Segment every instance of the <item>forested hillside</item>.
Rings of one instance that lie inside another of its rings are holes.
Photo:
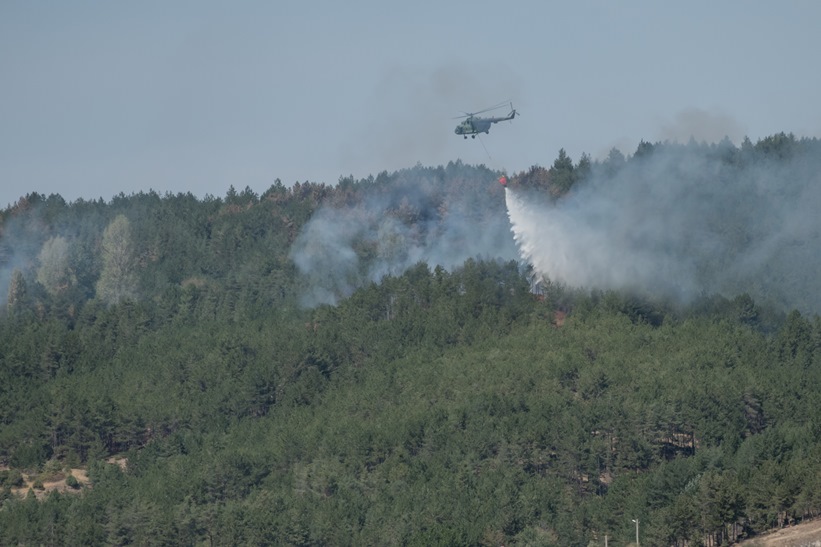
[[[143,193],[103,200],[66,202],[59,196],[29,195],[0,213],[0,481],[0,544],[439,545],[600,545],[629,543],[639,519],[642,545],[719,545],[819,514],[821,507],[821,332],[817,270],[786,273],[782,265],[748,266],[747,275],[716,277],[708,263],[693,269],[703,291],[683,293],[575,283],[523,262],[512,235],[504,193],[540,196],[562,214],[596,195],[631,188],[637,177],[649,191],[666,180],[652,155],[677,168],[676,181],[727,185],[750,174],[767,191],[737,195],[738,209],[724,211],[710,227],[726,265],[747,259],[759,235],[744,230],[779,231],[779,221],[792,217],[788,239],[769,240],[777,258],[807,265],[819,261],[818,220],[800,215],[770,215],[763,224],[745,222],[766,195],[802,195],[806,210],[814,210],[821,143],[782,134],[743,146],[644,144],[629,158],[614,150],[606,161],[571,160],[562,150],[553,165],[513,175],[508,190],[495,182],[501,173],[457,162],[435,168],[421,166],[358,180],[342,178],[337,185],[275,183],[261,195],[231,188],[224,197]],[[90,482],[43,495],[43,482],[86,467]],[[685,248],[708,256],[700,242]]]

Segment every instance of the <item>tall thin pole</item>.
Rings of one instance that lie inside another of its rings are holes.
[[[639,519],[630,519],[635,523],[636,527],[636,547],[639,547]]]

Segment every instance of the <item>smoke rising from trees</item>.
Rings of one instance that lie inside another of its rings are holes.
[[[307,290],[303,302],[306,306],[333,304],[367,282],[379,282],[385,275],[398,275],[419,262],[450,269],[460,265],[469,258],[516,259],[517,253],[512,240],[495,174],[484,168],[471,168],[458,162],[436,169],[415,168],[401,172],[390,182],[386,174],[380,175],[376,183],[359,182],[362,194],[342,203],[328,204],[316,212],[302,230],[291,249],[290,256],[307,281]]]
[[[507,191],[507,206],[515,238],[523,256],[544,277],[573,286],[602,289],[624,289],[685,302],[701,294],[721,294],[729,297],[746,292],[758,301],[810,312],[821,312],[821,282],[816,273],[821,270],[821,215],[821,144],[815,140],[799,140],[780,134],[753,145],[747,139],[739,149],[727,140],[715,145],[642,144],[634,156],[625,161],[619,153],[594,166],[585,180],[581,180],[563,197],[553,200],[538,199],[525,187]]]

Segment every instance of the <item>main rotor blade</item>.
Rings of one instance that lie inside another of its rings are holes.
[[[474,113],[472,115],[478,114],[494,110],[499,109],[509,104],[509,101],[504,101],[492,106],[484,109]]]
[[[506,105],[510,104],[510,101],[504,101],[492,106],[479,111],[469,113],[463,111],[463,115],[455,117],[452,119],[464,118],[474,116],[483,113],[498,109],[503,107]]]

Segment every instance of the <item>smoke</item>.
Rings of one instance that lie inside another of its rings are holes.
[[[459,120],[453,119],[464,111],[478,110],[505,100],[510,100],[521,106],[516,90],[520,87],[520,79],[507,65],[494,63],[478,66],[459,63],[446,63],[432,69],[401,65],[390,66],[382,69],[372,92],[356,110],[360,119],[355,127],[360,127],[338,150],[339,163],[343,172],[377,172],[400,165],[412,165],[419,162],[425,165],[442,164],[459,154],[466,153],[461,139],[456,139],[453,130]]]
[[[464,177],[455,183],[453,173],[446,180],[439,174],[418,168],[399,175],[398,180],[373,188],[355,204],[340,206],[327,205],[318,210],[304,227],[291,249],[290,256],[307,282],[303,303],[306,307],[335,303],[366,283],[379,281],[386,276],[397,276],[420,262],[449,269],[459,266],[470,258],[513,260],[518,257],[493,174],[486,170],[462,167]]]
[[[821,313],[821,246],[821,151],[816,141],[793,143],[785,156],[751,148],[739,150],[726,140],[721,145],[656,145],[650,154],[632,158],[616,170],[604,163],[595,165],[591,177],[575,185],[570,194],[552,203],[517,188],[506,191],[506,202],[514,237],[523,258],[545,277],[576,287],[626,290],[674,299],[684,303],[701,294],[720,294],[730,297],[746,292],[759,302],[814,313]]]
[[[659,132],[661,141],[687,142],[691,139],[700,142],[718,142],[725,138],[735,141],[740,141],[744,136],[746,132],[745,128],[729,114],[718,111],[709,111],[695,107],[691,107],[682,110],[676,114],[674,120],[663,123]]]
[[[303,303],[307,306],[336,302],[367,282],[377,282],[387,275],[398,275],[419,262],[451,269],[474,257],[513,259],[517,257],[494,174],[465,167],[458,162],[463,173],[448,172],[447,178],[419,168],[402,173],[387,186],[374,188],[356,204],[344,206],[327,206],[317,211],[296,240],[290,256],[309,284]],[[447,63],[431,69],[400,65],[384,67],[372,92],[357,110],[363,130],[354,134],[338,151],[340,165],[348,172],[378,172],[397,165],[440,165],[465,150],[461,139],[456,139],[453,130],[461,110],[477,109],[507,99],[518,102],[516,94],[519,79],[507,66],[498,64],[477,66]],[[488,188],[493,188],[494,195],[488,200]]]
[[[0,308],[4,308],[8,303],[9,292],[12,288],[12,281],[16,273],[29,272],[33,270],[37,263],[38,254],[42,252],[42,247],[46,238],[44,224],[40,219],[22,216],[16,217],[4,212],[0,224]],[[25,210],[29,206],[27,198],[21,198],[15,207]]]

